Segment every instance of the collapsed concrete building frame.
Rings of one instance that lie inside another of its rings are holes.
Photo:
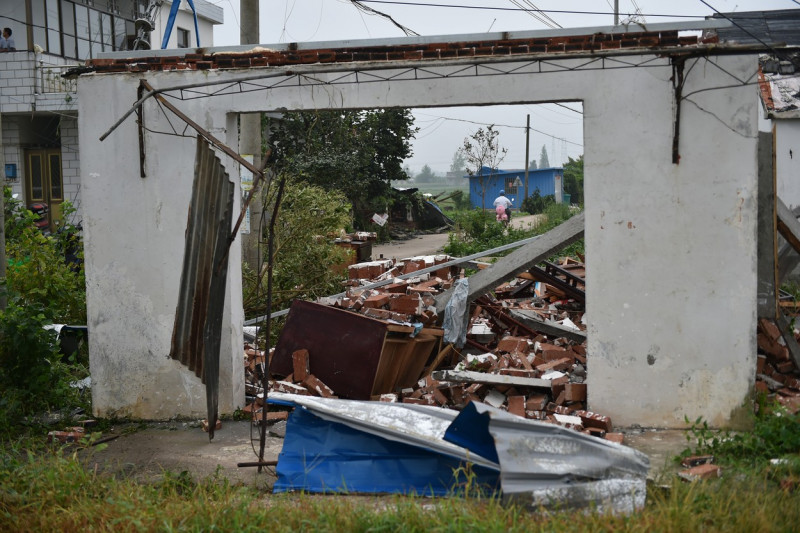
[[[211,133],[236,147],[237,113],[301,109],[434,106],[580,100],[584,102],[586,181],[585,237],[589,264],[587,284],[588,348],[593,360],[590,403],[598,410],[615,413],[618,423],[673,427],[700,415],[715,425],[728,425],[753,388],[755,353],[756,102],[748,83],[755,76],[757,46],[745,48],[679,36],[678,30],[718,28],[726,21],[657,25],[640,32],[621,27],[401,40],[381,42],[300,45],[271,49],[196,50],[178,58],[162,53],[109,54],[90,62],[95,71],[78,79],[87,261],[87,283],[94,412],[156,419],[204,413],[205,395],[198,378],[163,357],[169,349],[180,267],[174,250],[183,250],[183,210],[168,207],[189,205],[190,177],[186,175],[187,139],[175,134],[169,120],[150,99],[142,103],[148,127],[144,135],[127,119],[101,143],[97,140],[109,127],[109,116],[119,117],[129,110],[142,77]],[[227,413],[242,406],[240,253],[232,247],[221,331],[220,410]],[[685,74],[680,95],[673,85],[676,56],[685,59]],[[676,96],[693,104],[680,107],[680,128],[676,130]],[[714,342],[714,350],[697,350],[699,340]],[[222,155],[223,165],[235,170],[234,157]],[[147,178],[140,178],[140,141]],[[146,258],[137,244],[146,242],[151,250]],[[103,97],[112,110],[92,105]],[[625,386],[620,386],[620,369],[625,368]],[[726,315],[725,323],[707,318]],[[117,239],[121,229],[131,238]]]

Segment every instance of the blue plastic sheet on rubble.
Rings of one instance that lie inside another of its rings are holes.
[[[397,442],[358,430],[341,423],[325,420],[302,408],[298,408],[290,415],[283,447],[277,466],[277,480],[273,487],[274,492],[297,490],[320,493],[395,493],[441,496],[453,493],[453,487],[466,481],[466,476],[456,474],[463,465],[461,460],[421,447]],[[490,490],[498,485],[498,471],[481,467],[474,467],[475,482]]]

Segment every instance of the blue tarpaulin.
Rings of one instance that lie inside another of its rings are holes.
[[[461,460],[441,453],[432,453],[430,449],[388,439],[321,418],[302,408],[294,410],[290,418],[283,447],[277,467],[278,480],[273,487],[274,492],[301,490],[311,492],[396,493],[441,496],[453,493],[453,488],[466,481]],[[476,482],[489,491],[498,486],[498,470],[475,466]]]

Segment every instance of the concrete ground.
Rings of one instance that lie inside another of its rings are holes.
[[[105,449],[90,448],[82,453],[86,460],[89,468],[131,478],[141,482],[159,481],[167,471],[177,475],[186,470],[197,480],[218,474],[233,483],[264,489],[271,488],[275,480],[274,467],[265,467],[260,474],[256,467],[238,467],[239,463],[256,462],[259,445],[258,428],[245,421],[227,421],[222,422],[222,428],[216,432],[213,440],[209,442],[208,435],[196,423],[174,422],[122,425],[104,433],[102,437],[120,436],[106,443]],[[650,459],[650,479],[660,480],[677,472],[678,468],[672,459],[687,447],[684,430],[625,430],[625,444],[645,453]],[[282,447],[283,438],[268,434],[265,443],[264,461],[277,460]]]
[[[87,449],[82,452],[90,468],[132,478],[139,482],[158,481],[167,471],[177,474],[187,470],[195,479],[203,479],[218,473],[234,484],[250,485],[260,488],[270,488],[275,480],[273,467],[264,468],[260,474],[257,467],[237,467],[239,463],[258,461],[259,439],[259,430],[247,421],[225,420],[211,442],[198,423],[177,421],[134,424],[123,424],[103,433],[102,437],[119,436],[101,446]],[[264,461],[276,461],[284,439],[268,434],[265,443]]]

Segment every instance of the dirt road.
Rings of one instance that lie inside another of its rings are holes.
[[[442,249],[448,243],[448,233],[443,233],[439,234],[427,234],[419,235],[414,238],[406,240],[399,240],[388,243],[373,246],[372,251],[372,256],[373,260],[384,258],[389,259],[395,258],[400,259],[408,257],[427,255],[433,255],[443,253]],[[515,214],[512,218],[511,225],[517,228],[523,229],[536,222],[541,215],[523,215]]]

